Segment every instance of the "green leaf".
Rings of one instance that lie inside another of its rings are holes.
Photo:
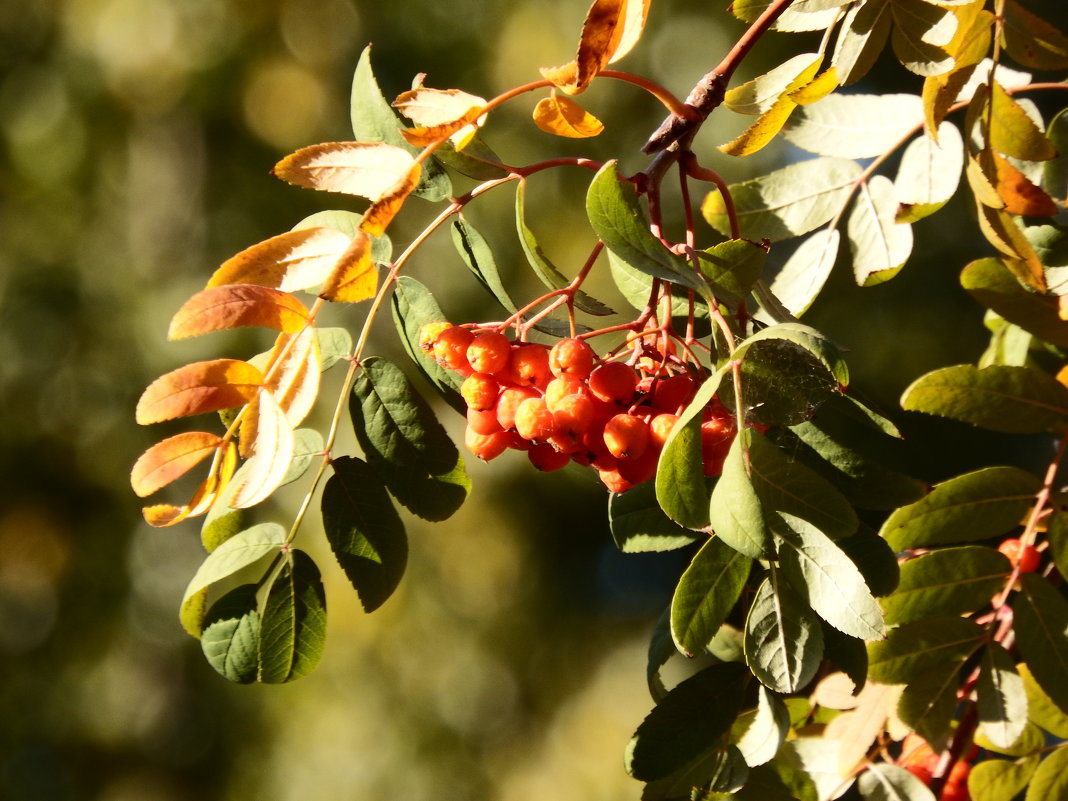
[[[1028,113],[998,82],[994,82],[990,100],[992,107],[989,141],[990,147],[1004,155],[1030,161],[1042,161],[1055,158],[1057,153],[1055,148]]]
[[[819,30],[824,29],[834,22],[837,8],[846,4],[850,0],[797,0],[778,17],[772,27],[774,30],[788,32]],[[746,22],[753,22],[772,4],[772,0],[734,0],[729,7],[729,11],[736,17]]]
[[[796,110],[781,134],[785,139],[800,148],[819,155],[853,159],[878,156],[894,148],[902,138],[923,121],[922,100],[915,94],[891,94],[879,95],[857,94],[832,94],[819,101]]]
[[[805,771],[786,765],[781,762],[774,762],[752,769],[746,785],[731,797],[739,801],[800,801],[818,801],[816,787]]]
[[[823,656],[823,640],[819,620],[789,585],[773,572],[759,587],[753,600],[746,622],[744,644],[747,664],[752,672],[763,685],[776,692],[793,693],[807,686],[815,676]]]
[[[709,294],[708,286],[681,257],[674,254],[651,232],[648,221],[633,184],[622,180],[617,170],[617,162],[613,160],[608,162],[597,172],[586,194],[586,212],[594,231],[607,248],[632,267],[657,278],[691,289],[707,299]]]
[[[900,579],[896,592],[881,601],[888,624],[905,623],[932,615],[969,614],[985,606],[1002,587],[1011,571],[1011,565],[1006,557],[992,548],[977,546],[967,546],[938,549],[905,562],[900,568]]]
[[[915,731],[938,751],[944,747],[951,730],[951,724],[958,701],[957,695],[961,684],[960,674],[961,660],[935,666],[919,675],[906,686],[898,702],[897,712],[902,722]]]
[[[1068,748],[1061,747],[1052,751],[1039,765],[1028,784],[1025,801],[1047,801],[1068,798]]]
[[[833,62],[842,85],[851,85],[867,74],[884,48],[889,37],[892,25],[892,17],[889,0],[870,0],[866,2],[853,4],[845,16],[833,53]]]
[[[1047,530],[1046,535],[1049,542],[1049,551],[1055,566],[1062,576],[1068,575],[1068,513],[1061,511],[1054,511],[1047,519]]]
[[[825,658],[844,673],[854,684],[854,694],[859,694],[866,684],[867,680],[868,660],[866,647],[863,641],[845,634],[828,625],[823,625]]]
[[[572,281],[561,273],[545,254],[533,231],[526,222],[525,211],[525,179],[516,182],[516,222],[520,243],[530,265],[538,277],[549,289],[558,290],[568,286]],[[594,316],[605,316],[615,314],[612,309],[579,289],[574,296],[575,307]]]
[[[1068,295],[1068,228],[1052,225],[1031,225],[1023,230],[1024,236],[1043,265],[1049,292],[1059,296]],[[1043,170],[1051,164],[1056,168],[1068,171],[1068,154],[1062,153],[1057,159],[1044,163]],[[1059,115],[1050,126],[1056,124],[1068,134],[1068,115]],[[1068,135],[1057,141],[1068,149]],[[1044,177],[1043,185],[1047,184]]]
[[[789,714],[782,700],[764,686],[759,686],[758,705],[752,712],[739,718],[739,723],[746,725],[736,742],[739,750],[748,765],[754,767],[765,764],[774,758],[785,739],[790,726]]]
[[[889,596],[897,587],[899,582],[900,570],[895,552],[890,547],[874,530],[862,525],[856,534],[836,541],[837,545],[848,555],[864,576],[865,582],[875,597]]]
[[[769,551],[771,542],[761,502],[747,469],[747,452],[751,429],[745,429],[735,437],[724,463],[721,474],[713,490],[709,510],[709,525],[715,533],[725,544],[751,558],[764,558]]]
[[[609,498],[609,523],[614,542],[620,550],[626,553],[657,552],[677,549],[690,544],[697,538],[697,533],[674,522],[664,513],[656,499],[654,482],[645,482],[624,493],[612,493]]]
[[[476,131],[473,137],[458,151],[452,141],[446,140],[435,150],[435,156],[448,167],[462,174],[480,181],[487,181],[507,177],[508,171],[500,166],[500,158],[484,141],[480,132]]]
[[[792,57],[784,63],[745,83],[727,90],[723,104],[736,113],[757,116],[771,109],[787,89],[812,63],[821,57],[816,53],[804,53]]]
[[[963,140],[958,128],[950,122],[941,122],[937,132],[937,141],[926,135],[920,135],[909,144],[902,157],[894,182],[895,195],[899,205],[895,220],[900,223],[913,223],[930,215],[942,208],[956,193],[964,165],[964,153]]]
[[[627,747],[625,762],[628,774],[643,781],[652,781],[666,777],[715,747],[733,723],[740,709],[749,675],[744,666],[736,663],[721,663],[708,667],[677,685],[646,717],[639,726]]]
[[[361,446],[366,451],[372,451],[386,461],[400,468],[418,467],[432,474],[443,473],[455,468],[458,451],[428,404],[421,398],[402,371],[386,359],[371,357],[362,361],[360,373],[355,383],[350,401],[350,414]]]
[[[403,148],[414,154],[419,150],[409,145],[400,133],[404,123],[382,94],[372,69],[370,54],[372,49],[369,44],[362,52],[355,71],[351,92],[350,113],[353,130],[356,140],[362,142],[383,142]],[[421,178],[414,194],[431,202],[437,202],[452,196],[452,185],[448,176],[436,159],[431,158],[424,162]]]
[[[1068,712],[1068,682],[1064,681],[1068,673],[1068,603],[1060,592],[1051,585],[1049,580],[1036,574],[1023,574],[1019,578],[1021,589],[1014,605],[1017,647],[1037,683],[1061,710]]]
[[[770,287],[772,293],[795,317],[805,313],[819,294],[827,280],[836,261],[841,237],[837,228],[817,230],[802,243],[775,276]]]
[[[1012,323],[1042,339],[1061,347],[1068,347],[1068,328],[1058,315],[1058,300],[1056,296],[1036,293],[1025,289],[999,258],[985,258],[969,263],[962,271],[960,280],[962,285],[978,302]]]
[[[1028,712],[1028,719],[1055,737],[1062,740],[1068,739],[1068,714],[1059,707],[1042,688],[1036,680],[1027,664],[1019,663],[1018,670],[1024,682],[1024,687],[1027,698]]]
[[[443,321],[447,318],[427,288],[414,278],[402,275],[397,279],[392,300],[393,319],[401,342],[406,352],[448,404],[461,414],[466,414],[466,404],[458,394],[459,387],[463,379],[456,372],[445,369],[423,353],[418,346],[418,337],[421,327],[426,323]]]
[[[467,266],[479,281],[509,313],[514,313],[517,309],[503,284],[492,252],[486,240],[466,219],[461,216],[454,220],[450,229],[454,246]]]
[[[743,239],[725,241],[705,250],[696,252],[699,268],[711,286],[715,298],[724,303],[738,303],[744,301],[751,292],[756,281],[760,278],[767,255],[767,250],[760,245]]]
[[[338,327],[317,327],[315,331],[320,353],[320,369],[324,372],[338,362],[347,359],[351,353],[353,348],[352,336],[347,329]]]
[[[737,211],[742,237],[756,241],[766,238],[777,241],[805,234],[829,221],[839,210],[853,190],[853,183],[862,170],[852,159],[825,157],[795,163],[765,175],[728,187]],[[730,227],[722,197],[718,191],[708,194],[702,206],[702,213],[711,226],[725,235],[730,235]]]
[[[986,760],[975,765],[968,776],[968,789],[973,801],[1012,801],[1030,782],[1039,764],[1039,756],[1035,755],[1014,761],[996,759]]]
[[[793,460],[756,429],[746,429],[744,439],[748,448],[749,467],[752,483],[765,509],[778,511],[806,520],[831,538],[847,537],[857,531],[858,519],[855,512],[846,500],[830,483],[799,461]]]
[[[740,596],[750,572],[751,560],[713,536],[701,547],[680,579],[675,591],[671,608],[671,629],[674,640],[680,651],[689,656],[702,653],[731,611]]]
[[[396,501],[423,520],[438,522],[448,519],[463,505],[471,491],[472,483],[467,474],[462,456],[457,452],[455,464],[448,470],[437,474],[429,474],[425,468],[418,465],[400,468],[368,452],[368,462],[379,475]]]
[[[695,798],[708,799],[719,799],[729,791],[707,789],[723,787],[738,789],[747,777],[748,769],[738,752],[733,746],[711,749],[669,776],[648,783],[642,791],[641,801],[691,801]]]
[[[853,262],[853,270],[857,285],[870,286],[885,282],[895,276],[910,256],[913,243],[912,228],[908,225],[897,222],[898,201],[891,181],[884,176],[876,175],[860,186],[852,205],[847,224],[847,230]]]
[[[860,571],[844,552],[829,538],[815,527],[798,518],[782,513],[768,520],[778,540],[777,547],[782,572],[805,602],[822,618],[843,633],[865,640],[880,639],[885,631],[881,610],[868,588]]]
[[[331,463],[335,474],[327,481],[322,498],[323,524],[331,549],[359,596],[365,612],[374,611],[386,601],[397,587],[406,567],[408,548],[404,526],[378,476],[368,464],[354,457],[338,457]]]
[[[859,777],[858,785],[861,795],[866,801],[936,801],[933,793],[921,780],[908,771],[895,765],[874,763]]]
[[[840,744],[836,741],[820,737],[799,737],[786,742],[774,764],[781,762],[805,775],[815,787],[814,797],[820,799],[830,799],[846,792],[852,784],[853,779],[840,764]],[[799,795],[803,798],[810,783],[796,777],[793,786],[803,791]]]
[[[259,616],[257,611],[256,584],[244,584],[230,591],[213,604],[204,620],[204,628],[200,634],[202,650],[209,664],[221,675],[232,682],[246,684],[256,680],[258,665],[258,648]]]
[[[270,587],[260,624],[259,643],[260,681],[267,683],[284,683],[306,675],[313,670],[321,658],[326,636],[326,605],[325,592],[318,567],[309,555],[299,550],[293,550],[287,563]]]
[[[1028,722],[1028,703],[1023,679],[1020,675],[1011,656],[1000,643],[992,642],[984,651],[978,683],[976,688],[980,730],[993,746],[1000,748],[1011,748],[1020,738]]]
[[[1046,135],[1058,152],[1058,156],[1043,163],[1042,188],[1053,197],[1064,198],[1068,197],[1068,108],[1056,114],[1047,127]]]
[[[975,540],[981,540],[1002,535],[1016,526],[1033,503],[1043,483],[1033,474],[1015,467],[1001,466],[983,469],[950,479],[936,486],[933,491],[920,501],[898,509],[885,522],[880,533],[896,551]]]
[[[354,238],[362,220],[362,215],[353,212],[341,210],[326,210],[311,214],[292,227],[293,231],[317,227],[331,228]],[[385,264],[390,262],[392,254],[392,243],[388,235],[384,234],[372,238],[372,258],[376,263]],[[342,331],[346,329],[336,329]]]
[[[907,684],[937,666],[960,662],[981,645],[985,634],[984,629],[970,620],[957,617],[929,617],[890,630],[885,640],[868,644],[869,666],[869,679],[886,684]]]
[[[975,744],[994,753],[1015,757],[1026,756],[1042,748],[1045,744],[1045,733],[1033,722],[1025,721],[1021,736],[1007,748],[1002,748],[993,744],[983,733],[981,729],[976,733]]]
[[[927,77],[944,74],[953,68],[954,60],[941,46],[948,45],[956,31],[957,23],[956,18],[948,9],[939,7],[921,0],[895,0],[890,5],[894,21],[894,26],[891,40],[894,53],[900,63],[907,69],[916,74]]]
[[[180,619],[185,630],[193,636],[199,636],[203,627],[203,599],[199,594],[213,584],[231,576],[268,555],[278,553],[286,540],[287,532],[277,523],[262,523],[240,532],[219,545],[203,562],[187,586],[180,608]]]
[[[678,654],[670,629],[670,606],[661,614],[653,628],[647,654],[647,682],[651,696],[658,704],[667,694],[667,690],[660,675],[660,671],[672,657]]]
[[[827,371],[842,388],[849,384],[848,368],[837,345],[818,330],[799,322],[786,322],[764,328],[745,339],[738,347],[734,354],[734,358],[744,360],[747,351],[756,343],[772,340],[780,340],[794,345],[812,355]]]

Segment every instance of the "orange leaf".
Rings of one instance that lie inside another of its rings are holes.
[[[143,515],[146,522],[155,527],[167,527],[178,523],[189,517],[205,514],[232,478],[236,464],[236,448],[232,442],[227,442],[221,460],[217,458],[207,478],[201,483],[188,504],[180,506],[165,504],[143,507]]]
[[[360,224],[360,228],[369,235],[375,237],[381,236],[400,209],[407,198],[419,183],[421,172],[421,167],[420,163],[414,163],[411,167],[405,178],[396,184],[388,194],[380,198],[367,209]],[[353,248],[359,247],[354,241]]]
[[[539,101],[533,112],[533,119],[538,128],[554,135],[571,138],[589,138],[599,135],[605,128],[599,120],[573,101],[566,97],[552,96]]]
[[[334,270],[325,282],[320,296],[330,301],[343,302],[358,302],[374,296],[378,281],[378,272],[371,255],[372,245],[370,237],[362,230],[358,230],[349,247],[339,260]]]
[[[356,195],[375,201],[391,193],[399,182],[404,181],[414,163],[414,156],[404,148],[383,143],[340,142],[319,144],[303,148],[286,157],[275,166],[273,174],[289,183],[313,189]]]
[[[152,446],[140,456],[131,470],[131,485],[135,493],[141,498],[153,493],[176,480],[218,449],[224,441],[220,436],[206,432],[185,432],[166,439]]]
[[[172,319],[168,335],[171,340],[195,336],[210,332],[248,326],[262,326],[289,333],[300,331],[308,325],[308,313],[306,307],[290,293],[253,284],[232,284],[212,287],[201,291],[189,298]]]
[[[229,504],[234,508],[246,508],[257,504],[269,497],[283,482],[290,467],[294,451],[294,441],[293,430],[273,395],[268,392],[260,392],[256,408],[255,439],[249,445],[252,455],[242,468],[246,477]]]
[[[487,103],[484,98],[455,89],[443,90],[421,87],[403,93],[391,104],[401,113],[419,126],[430,127],[453,123],[466,118],[469,123],[479,116]]]
[[[562,91],[570,95],[578,94],[585,90],[594,77],[608,64],[621,58],[632,49],[640,37],[647,16],[650,0],[594,0],[584,22],[576,57],[573,61],[560,67],[541,69],[542,75]]]
[[[239,253],[222,264],[207,283],[208,287],[230,284],[254,284],[291,292],[319,286],[325,279],[349,244],[350,237],[333,228],[316,227],[284,233],[259,243]]]
[[[417,127],[402,130],[401,134],[408,143],[416,147],[425,147],[442,141],[446,139],[452,141],[455,148],[461,151],[477,131],[476,119],[481,124],[480,117],[484,117],[480,108],[473,108],[463,117],[457,120],[433,126]]]
[[[997,193],[1004,202],[1006,212],[1022,216],[1043,217],[1057,215],[1058,207],[1047,193],[1033,183],[1021,172],[1006,159],[996,153],[992,153],[996,170],[996,185]]]
[[[268,358],[270,377],[265,387],[271,392],[286,415],[291,427],[296,428],[309,414],[318,395],[320,375],[319,351],[318,340],[312,328],[306,328],[296,335],[280,334]]]
[[[229,359],[191,363],[156,379],[144,392],[138,402],[135,415],[137,423],[144,425],[176,418],[242,406],[254,397],[264,379],[260,371],[246,362]]]

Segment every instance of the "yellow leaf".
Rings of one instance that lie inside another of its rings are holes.
[[[788,97],[798,105],[808,105],[825,97],[834,91],[839,85],[836,67],[832,65],[820,75],[801,87],[789,93]]]
[[[363,230],[358,229],[348,248],[338,261],[333,271],[324,284],[321,295],[325,299],[337,302],[358,302],[374,296],[377,287],[378,277],[377,269],[372,259],[372,244],[370,236]]]
[[[173,340],[195,336],[210,332],[248,326],[262,326],[289,333],[300,331],[307,325],[308,315],[306,307],[290,293],[253,284],[232,284],[212,287],[198,292],[186,301],[171,321],[168,337]]]
[[[230,284],[254,284],[290,292],[317,287],[324,281],[350,242],[350,237],[333,228],[315,227],[285,233],[256,244],[232,257],[219,267],[208,282],[208,287]]]
[[[381,236],[400,209],[407,198],[419,183],[421,172],[421,167],[420,163],[413,163],[406,176],[394,185],[389,192],[378,199],[366,210],[359,227],[372,237]],[[360,247],[354,242],[350,249]]]
[[[573,61],[560,67],[541,69],[542,75],[566,94],[574,95],[584,91],[596,75],[608,64],[620,59],[633,48],[642,33],[651,0],[594,0],[584,21],[576,57]]]
[[[548,133],[567,138],[589,138],[599,135],[604,129],[603,123],[569,98],[556,96],[552,96],[539,101],[533,112],[533,119],[538,128]]]
[[[924,82],[922,92],[925,120],[925,128],[927,135],[937,142],[937,131],[960,92],[975,70],[975,65],[936,76],[927,77]]]
[[[991,97],[992,109],[989,137],[989,145],[1001,154],[1031,161],[1042,161],[1056,158],[1057,152],[1051,142],[1013,98],[995,80]]]
[[[260,371],[246,362],[228,359],[192,363],[162,376],[147,387],[137,404],[135,415],[137,423],[144,425],[176,418],[243,406],[255,396],[263,381]]]
[[[276,176],[292,184],[318,190],[350,194],[376,201],[393,192],[398,183],[404,181],[415,163],[414,156],[404,148],[383,143],[336,142],[314,145],[300,149],[278,163],[272,171]]]
[[[734,140],[717,148],[728,155],[745,156],[757,152],[772,140],[782,128],[797,104],[792,98],[792,93],[811,83],[822,62],[822,58],[817,56],[813,61],[801,70],[795,78],[785,88],[782,93],[769,109],[762,114],[750,127]]]
[[[217,458],[207,478],[201,483],[188,504],[176,506],[165,503],[142,508],[145,521],[154,527],[165,527],[174,525],[188,518],[206,513],[232,477],[236,464],[236,449],[232,442],[228,442],[224,449],[222,459]]]
[[[224,440],[213,433],[195,431],[182,433],[168,438],[150,447],[138,459],[131,470],[131,485],[135,493],[141,498],[153,493],[175,481],[217,450]]]
[[[291,427],[296,428],[309,414],[318,395],[320,374],[319,351],[318,340],[313,329],[309,327],[295,335],[280,334],[273,349],[268,356],[268,367],[264,372],[270,374],[265,386],[271,392],[286,415]]]
[[[460,120],[476,109],[481,110],[487,104],[484,98],[455,89],[443,90],[420,87],[413,90],[401,93],[392,104],[400,113],[420,126],[436,126]]]
[[[289,469],[294,454],[294,441],[293,430],[271,392],[262,391],[258,397],[256,407],[255,439],[250,443],[248,449],[253,453],[243,468],[245,479],[237,490],[231,503],[233,508],[247,508],[257,504],[269,497],[282,483]]]
[[[994,209],[980,203],[977,205],[980,228],[986,239],[1000,252],[1009,258],[1003,260],[1006,265],[1021,282],[1038,292],[1044,293],[1047,289],[1043,267],[1031,245],[1010,215],[1001,209]]]
[[[1061,295],[1058,299],[1058,317],[1063,320],[1068,320],[1068,295]],[[1068,387],[1068,364],[1057,373],[1057,380]]]
[[[975,199],[983,205],[997,209],[1004,209],[1004,202],[1000,196],[995,185],[996,178],[990,174],[994,171],[989,168],[989,159],[984,157],[990,155],[988,151],[980,154],[983,160],[973,157],[968,158],[965,173]]]
[[[982,9],[986,0],[976,0],[969,5],[953,7],[949,9],[957,18],[958,24],[954,37],[946,47],[946,51],[954,58],[956,70],[977,64],[989,53],[992,35],[994,15]]]
[[[1058,211],[1058,207],[1047,193],[1033,183],[1007,160],[997,154],[992,153],[996,169],[997,193],[1004,202],[1004,208],[1008,213],[1022,216],[1041,217],[1054,216]]]

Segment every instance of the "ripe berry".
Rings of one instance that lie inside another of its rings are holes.
[[[433,356],[441,366],[451,370],[460,370],[469,367],[466,351],[474,336],[470,330],[457,326],[453,326],[440,332],[433,344]]]
[[[655,381],[653,389],[653,403],[657,408],[666,412],[676,413],[686,406],[693,398],[696,391],[696,385],[693,379],[687,374],[679,374]]]
[[[1041,555],[1035,547],[1028,545],[1024,545],[1018,538],[1010,538],[1005,540],[999,545],[998,550],[1007,557],[1014,566],[1018,564],[1020,573],[1027,573],[1034,572],[1039,566],[1041,559]]]
[[[498,332],[488,331],[476,335],[467,348],[466,355],[471,368],[477,372],[488,373],[497,373],[505,369],[508,365],[511,353],[511,344],[507,337]]]
[[[477,410],[487,410],[492,409],[496,406],[500,388],[496,380],[492,377],[483,373],[476,372],[465,378],[460,387],[459,391],[469,408]]]
[[[506,432],[500,431],[490,434],[480,434],[469,425],[465,432],[465,445],[472,454],[487,462],[497,457],[509,447],[510,439]]]
[[[546,443],[535,443],[527,452],[528,458],[532,465],[543,472],[552,472],[560,469],[567,465],[570,460],[570,454],[558,452],[552,445]]]
[[[526,387],[508,387],[499,395],[497,406],[497,416],[500,426],[506,430],[515,428],[515,416],[518,406],[526,399],[539,397],[537,391]]]
[[[478,410],[469,408],[467,411],[467,417],[468,425],[471,429],[480,434],[487,435],[499,432],[503,430],[498,420],[496,409]]]
[[[645,453],[649,443],[649,427],[647,422],[638,416],[622,413],[614,416],[606,423],[604,431],[604,440],[610,453],[620,459],[638,459]]]
[[[610,362],[597,367],[590,375],[588,384],[591,393],[597,398],[603,401],[621,406],[629,405],[634,399],[639,377],[632,368],[620,362]]]
[[[598,469],[598,474],[600,479],[611,492],[621,493],[631,489],[634,485],[620,474],[619,470],[615,468],[609,469]]]
[[[432,353],[434,345],[441,333],[454,326],[446,321],[438,321],[425,324],[420,329],[417,340],[418,346],[425,354],[432,357]]]
[[[659,452],[653,448],[647,448],[643,454],[637,458],[619,459],[617,467],[618,471],[622,477],[634,485],[642,483],[654,477],[656,472],[659,460]]]
[[[587,395],[585,381],[571,376],[561,376],[552,379],[547,385],[544,392],[544,397],[549,408],[554,411],[561,400],[571,394]]]
[[[516,385],[543,388],[547,385],[550,376],[548,351],[543,346],[536,344],[524,344],[514,349],[511,354],[510,365],[510,377]]]
[[[649,424],[651,445],[658,451],[662,449],[668,437],[679,419],[678,415],[671,413],[661,413],[653,417]]]
[[[595,412],[593,403],[586,395],[576,394],[571,394],[563,397],[552,410],[556,424],[557,432],[580,437],[592,428],[595,418]]]
[[[587,378],[592,370],[595,355],[591,347],[583,341],[578,339],[564,339],[554,344],[549,355],[549,362],[552,373],[557,376],[570,375],[580,379]]]
[[[548,409],[543,398],[539,397],[534,397],[522,401],[516,409],[514,422],[516,430],[522,438],[529,440],[543,440],[553,435],[556,430],[555,419],[552,412]]]

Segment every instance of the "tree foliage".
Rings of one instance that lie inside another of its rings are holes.
[[[730,8],[745,32],[683,100],[644,77],[610,68],[640,43],[651,0],[595,0],[582,27],[575,58],[490,99],[422,83],[388,103],[377,84],[368,47],[356,68],[352,90],[353,141],[307,145],[276,164],[273,174],[290,184],[365,199],[363,211],[324,211],[226,261],[173,316],[172,340],[242,327],[269,329],[274,343],[260,355],[188,363],[152,382],[136,407],[142,425],[214,413],[221,422],[165,438],[142,454],[131,474],[135,493],[148,496],[208,464],[187,500],[145,507],[147,522],[166,527],[202,514],[206,557],[182,599],[180,618],[217,671],[234,682],[286,682],[311,672],[323,652],[327,614],[320,569],[300,542],[317,534],[307,519],[318,497],[326,542],[367,612],[386,604],[402,580],[410,548],[398,504],[425,520],[445,520],[462,505],[471,488],[460,452],[402,367],[368,352],[369,332],[388,315],[412,364],[451,407],[467,414],[466,448],[487,461],[509,448],[526,451],[535,467],[593,469],[607,488],[611,534],[623,552],[689,549],[692,555],[650,647],[649,680],[656,703],[626,749],[626,770],[645,785],[643,798],[901,799],[956,798],[966,782],[975,798],[1008,800],[1028,784],[1027,801],[1063,793],[1062,741],[1068,732],[1068,606],[1063,593],[1068,537],[1056,476],[1068,444],[1068,282],[1065,277],[1068,109],[1045,120],[1031,96],[1068,87],[1034,75],[1068,70],[1068,36],[1018,0],[736,0]],[[901,409],[1009,435],[1037,435],[1050,446],[1043,472],[994,463],[929,487],[905,473],[892,457],[898,428],[851,393],[844,346],[800,320],[836,270],[865,287],[885,283],[907,266],[915,244],[912,225],[965,196],[990,255],[961,266],[961,286],[988,311],[989,346],[979,361],[919,375],[901,396]],[[536,95],[532,124],[555,137],[591,140],[607,130],[579,101],[605,79],[621,81],[660,100],[668,115],[644,143],[645,168],[625,175],[618,159],[567,156],[514,165],[489,146],[496,110]],[[555,265],[529,213],[527,186],[553,170],[586,170],[586,197],[567,199],[585,221],[589,257],[580,265]],[[428,289],[410,274],[428,237],[446,228],[464,264],[502,319],[452,325]],[[806,155],[768,173],[733,182],[701,163],[694,137],[714,112],[754,118],[721,152],[741,159],[782,138]],[[515,204],[515,238],[544,294],[520,301],[466,209],[493,200]],[[738,85],[733,76],[753,48],[774,31],[823,33],[819,46]],[[243,512],[299,480],[305,498],[292,520],[243,526]],[[848,91],[883,57],[914,74],[914,93],[870,94]],[[347,371],[326,432],[300,428],[319,401],[320,373],[340,363]],[[438,215],[397,253],[387,232],[415,197],[439,205]],[[358,304],[364,315],[354,333],[318,324],[329,303]],[[692,675],[668,689],[660,670],[675,653],[695,659]],[[597,296],[588,277],[605,272],[631,310]],[[794,250],[774,277],[765,273],[767,255],[792,239]],[[899,741],[911,730],[937,760],[927,763]],[[338,434],[351,424],[361,455],[338,452]],[[685,210],[678,225],[662,210],[670,199]],[[973,741],[986,749],[968,779]]]

